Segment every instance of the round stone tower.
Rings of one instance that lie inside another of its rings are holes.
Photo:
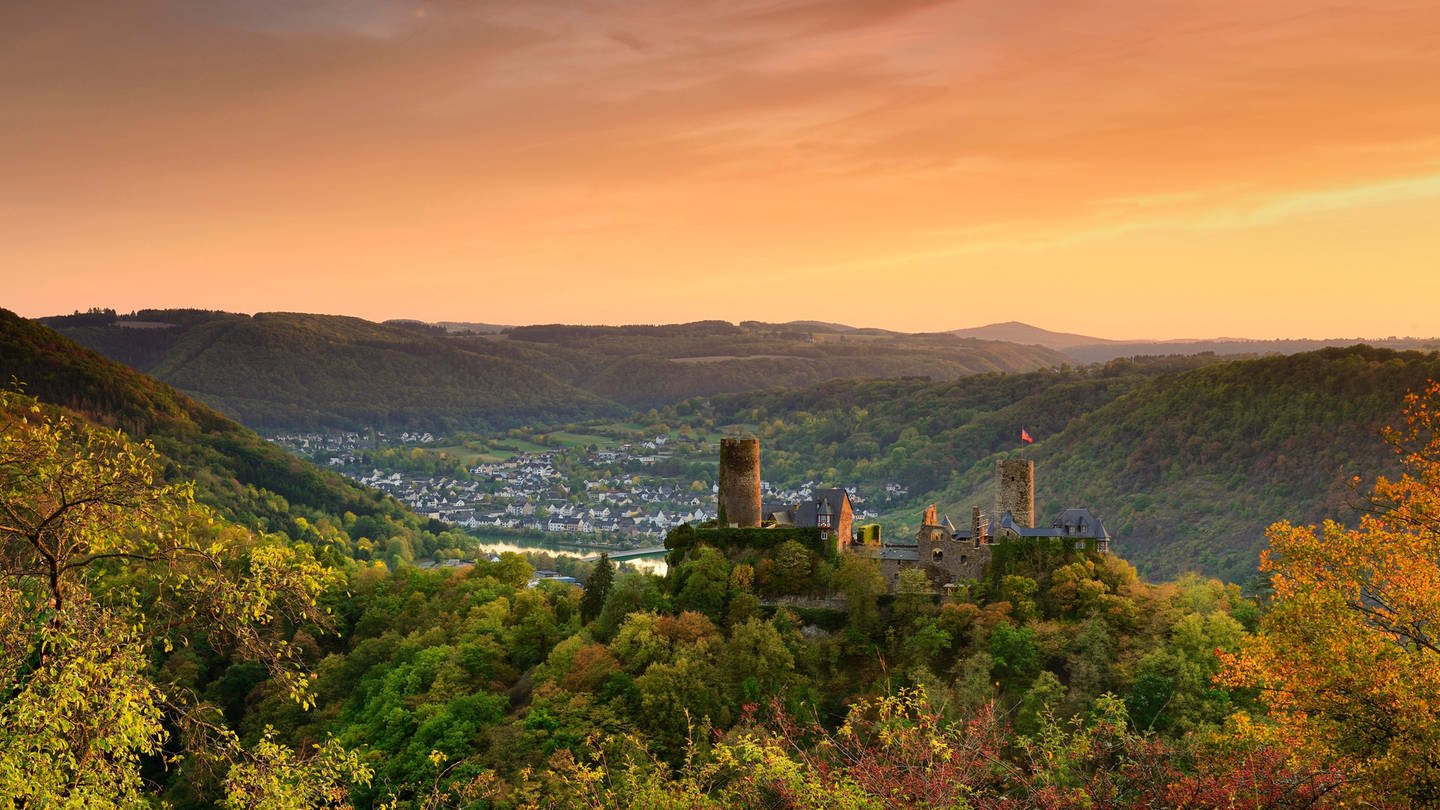
[[[758,438],[722,438],[719,463],[718,523],[722,526],[757,527],[761,526],[761,497],[760,444]]]

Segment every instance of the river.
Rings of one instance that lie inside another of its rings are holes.
[[[557,555],[576,557],[590,557],[602,551],[615,551],[611,549],[577,547],[560,547],[548,545],[539,540],[532,541],[511,538],[503,540],[481,539],[476,547],[483,551],[497,553],[509,552],[524,553],[542,552]],[[654,555],[628,558],[617,563],[629,564],[643,571],[663,576],[667,570],[663,551]]]

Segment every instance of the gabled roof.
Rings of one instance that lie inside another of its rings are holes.
[[[1001,530],[1008,530],[1021,537],[1071,537],[1079,539],[1093,539],[1110,540],[1109,536],[1102,523],[1090,510],[1083,508],[1067,508],[1046,528],[1032,528],[1019,525],[1010,512],[1006,511],[991,524],[991,536],[997,536]]]
[[[1109,539],[1109,535],[1099,518],[1086,508],[1067,508],[1052,523],[1052,528],[1061,530],[1064,535],[1085,538]]]
[[[762,519],[774,521],[782,525],[810,528],[818,527],[818,516],[827,508],[832,518],[832,526],[838,524],[838,517],[850,504],[848,492],[843,489],[824,489],[815,491],[810,499],[793,504],[767,503],[762,505]]]

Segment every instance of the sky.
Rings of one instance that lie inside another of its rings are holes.
[[[912,331],[936,331],[1012,320],[1105,338],[1437,336],[1440,326],[1440,5],[1432,0],[1089,0],[71,0],[0,4],[0,305],[31,317],[99,308],[191,307],[501,323],[661,323],[704,319],[819,320]]]

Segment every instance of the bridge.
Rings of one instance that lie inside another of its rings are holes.
[[[611,552],[607,552],[610,560],[615,561],[627,559],[665,554],[668,550],[663,546],[635,549]],[[587,561],[596,561],[599,557],[598,553],[581,558]]]

